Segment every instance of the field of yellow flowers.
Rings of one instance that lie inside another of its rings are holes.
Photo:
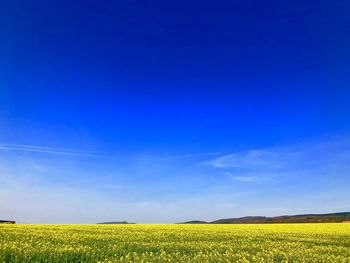
[[[0,225],[0,262],[202,262],[327,262],[350,262],[350,224],[334,223],[326,224],[283,224],[237,225],[183,225],[179,224],[157,225],[61,225]]]

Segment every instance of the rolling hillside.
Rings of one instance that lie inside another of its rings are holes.
[[[199,222],[203,224],[203,223],[212,224],[247,224],[252,223],[250,224],[273,223],[319,223],[342,222],[350,222],[350,212],[341,212],[339,213],[317,214],[288,215],[278,216],[274,217],[256,216],[250,216],[238,218],[233,218],[219,219],[211,222],[199,221],[196,220],[192,221],[184,222],[184,224],[194,224]]]

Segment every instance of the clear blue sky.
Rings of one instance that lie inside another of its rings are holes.
[[[174,222],[193,219],[209,220],[226,217],[343,211],[350,210],[350,164],[350,1],[179,1],[29,1],[9,0],[0,2],[0,217],[26,222],[92,222],[118,220],[141,222]]]

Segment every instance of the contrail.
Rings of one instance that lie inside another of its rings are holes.
[[[7,147],[22,148],[35,149],[50,150],[59,151],[63,151],[76,152],[87,153],[87,151],[83,151],[74,149],[68,149],[52,147],[48,147],[32,145],[13,144],[0,144],[0,146]]]
[[[152,156],[138,156],[140,157],[132,156],[118,155],[114,154],[108,155],[110,154],[104,154],[96,152],[79,150],[73,149],[60,148],[41,146],[33,145],[11,144],[0,144],[0,150],[11,151],[17,151],[34,152],[52,154],[69,155],[90,157],[119,158],[131,159],[140,160],[153,160],[164,161],[179,160],[200,157],[216,155],[220,155],[220,152],[214,152],[196,153],[180,155]]]
[[[11,144],[0,144],[0,150],[19,151],[37,152],[42,153],[57,154],[68,155],[89,156],[100,156],[99,154],[92,152],[78,150],[70,149],[57,148],[51,147],[47,147],[32,145]]]

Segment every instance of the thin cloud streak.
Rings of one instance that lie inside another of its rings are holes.
[[[219,155],[222,153],[216,152],[194,153],[181,155],[165,156],[131,156],[112,154],[106,154],[95,152],[87,151],[72,149],[66,149],[62,148],[48,147],[33,145],[11,144],[0,144],[0,150],[9,151],[15,151],[34,152],[48,154],[71,155],[75,156],[88,157],[113,158],[120,158],[140,160],[147,160],[164,161],[186,159],[200,157]]]
[[[335,173],[346,174],[350,173],[350,167],[348,163],[350,156],[350,142],[349,137],[338,137],[340,138],[326,139],[315,141],[305,142],[301,144],[261,149],[254,149],[245,151],[235,152],[216,158],[206,163],[208,165],[221,171],[232,180],[243,182],[252,183],[264,181],[274,181],[284,178],[293,178],[299,176],[313,176],[320,175],[328,177]]]
[[[247,183],[256,183],[262,181],[263,178],[258,176],[247,176],[235,175],[229,172],[224,172],[224,175],[228,176],[232,181],[237,181]]]
[[[264,167],[277,168],[285,166],[289,162],[297,157],[302,153],[296,152],[286,150],[274,149],[266,149],[261,150],[252,150],[241,152],[233,153],[217,158],[210,163],[215,167],[220,168],[259,168]]]
[[[50,147],[46,147],[30,145],[26,145],[6,144],[0,144],[0,150],[11,151],[19,151],[34,152],[43,153],[54,154],[69,155],[86,156],[97,157],[102,155],[100,155],[92,152],[84,151],[69,149],[56,148]]]

